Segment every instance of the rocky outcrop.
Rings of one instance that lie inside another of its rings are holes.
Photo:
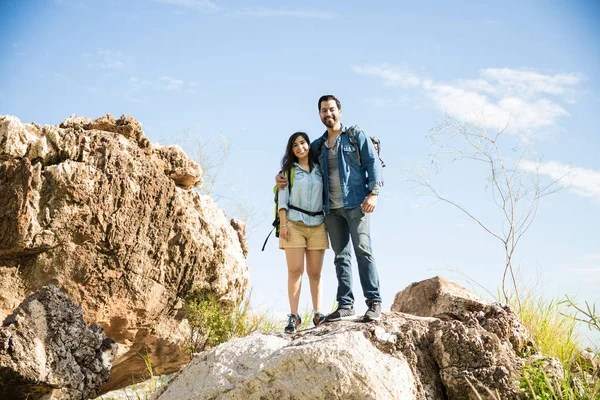
[[[81,308],[74,305],[67,296],[55,286],[46,286],[26,299],[4,322],[0,330],[0,398],[17,400],[22,399],[66,399],[78,400],[87,399],[94,396],[108,379],[112,361],[116,352],[116,346],[111,339],[105,338],[102,328],[94,324],[88,327],[83,321]]]
[[[469,400],[494,398],[509,399],[520,398],[519,385],[526,347],[533,344],[510,308],[487,304],[463,288],[438,277],[409,286],[395,298],[406,298],[408,294],[415,297],[410,301],[412,313],[419,313],[418,303],[423,305],[422,316],[405,313],[399,310],[384,313],[381,321],[368,323],[345,321],[321,325],[290,336],[258,334],[229,342],[196,356],[190,365],[184,368],[169,386],[155,395],[154,400],[220,399],[239,400],[270,398],[305,399],[394,399]],[[401,307],[401,303],[395,302],[394,309]]]
[[[202,183],[200,167],[175,146],[153,146],[144,135],[140,125],[134,118],[125,116],[118,119],[108,115],[94,120],[83,117],[69,117],[58,126],[23,124],[15,117],[0,115],[0,210],[0,319],[12,310],[28,295],[49,284],[58,285],[83,311],[85,320],[99,325],[119,343],[120,352],[104,390],[118,388],[143,378],[147,368],[139,354],[150,354],[157,373],[169,373],[187,360],[179,348],[184,339],[181,309],[183,299],[195,290],[208,290],[224,303],[232,303],[245,292],[248,280],[248,269],[243,248],[245,244],[210,197],[201,195],[190,189]]]

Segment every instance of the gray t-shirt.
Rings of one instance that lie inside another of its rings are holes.
[[[340,136],[338,136],[333,146],[330,148],[327,141],[325,141],[325,145],[328,150],[328,175],[329,197],[329,208],[332,209],[344,208],[344,204],[341,191],[341,186],[338,163],[338,149],[340,140]]]

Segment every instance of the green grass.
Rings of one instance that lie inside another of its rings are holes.
[[[253,312],[250,307],[250,294],[237,300],[233,306],[220,303],[213,293],[203,291],[197,291],[187,298],[184,305],[184,314],[190,326],[189,336],[184,349],[191,359],[195,353],[209,349],[234,338],[247,336],[257,331],[265,334],[274,333],[283,329],[283,325],[280,321],[276,321],[265,312]]]
[[[511,305],[520,319],[530,332],[539,351],[545,356],[557,358],[564,367],[564,377],[560,379],[546,375],[542,363],[533,363],[524,369],[520,386],[527,399],[542,400],[600,400],[600,382],[599,371],[595,371],[592,375],[580,369],[579,364],[579,351],[583,346],[583,341],[576,331],[577,326],[581,323],[576,311],[564,301],[553,299],[548,300],[531,292],[522,292],[521,299],[521,308],[519,309],[516,301],[511,301]]]
[[[515,304],[511,304],[520,319],[530,332],[540,352],[547,356],[557,358],[562,363],[565,370],[570,370],[574,363],[578,361],[579,349],[583,346],[583,341],[576,331],[578,323],[574,318],[574,314],[568,310],[561,301],[554,299],[547,300],[530,292],[522,295],[520,311]]]

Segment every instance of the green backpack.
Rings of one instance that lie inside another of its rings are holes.
[[[273,189],[275,206],[274,210],[275,218],[272,224],[273,227],[266,238],[261,251],[264,251],[267,242],[272,232],[275,231],[275,236],[279,238],[280,230],[279,208],[278,199],[278,188],[276,184]],[[290,169],[287,171],[286,175],[288,179],[288,186],[287,184],[288,191],[291,195],[291,188],[293,184],[295,168],[295,165],[292,165]]]
[[[272,224],[273,227],[266,238],[261,251],[263,251],[270,236],[273,231],[275,231],[275,236],[279,238],[280,230],[279,208],[278,199],[278,188],[276,184],[273,189],[275,206],[274,210],[275,218]],[[291,188],[293,184],[295,168],[293,164],[286,174],[288,178],[288,192],[291,196]],[[291,204],[288,204],[288,209],[292,209],[311,216],[316,216],[322,214],[322,211],[313,212],[302,209]],[[317,163],[315,167],[321,170],[320,166]]]

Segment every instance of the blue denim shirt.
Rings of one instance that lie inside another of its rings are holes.
[[[295,163],[293,184],[290,191],[288,188],[278,190],[278,198],[279,210],[283,209],[287,209],[287,219],[296,222],[302,222],[308,226],[316,226],[324,223],[324,213],[316,216],[311,216],[293,209],[288,209],[288,204],[292,204],[296,207],[312,212],[323,211],[323,176],[317,164],[310,173]]]
[[[356,144],[361,150],[358,152],[348,132],[348,128],[343,125],[339,139],[338,154],[338,163],[344,209],[351,209],[360,205],[373,189],[380,189],[383,185],[383,176],[382,167],[374,147],[370,139],[360,128],[354,126]],[[327,148],[323,145],[329,136],[326,130],[323,135],[311,143],[311,152],[314,160],[320,164],[323,176],[324,188],[323,202],[325,214],[329,212],[328,164]],[[320,156],[316,160],[317,152]],[[360,163],[358,159],[360,153]]]

